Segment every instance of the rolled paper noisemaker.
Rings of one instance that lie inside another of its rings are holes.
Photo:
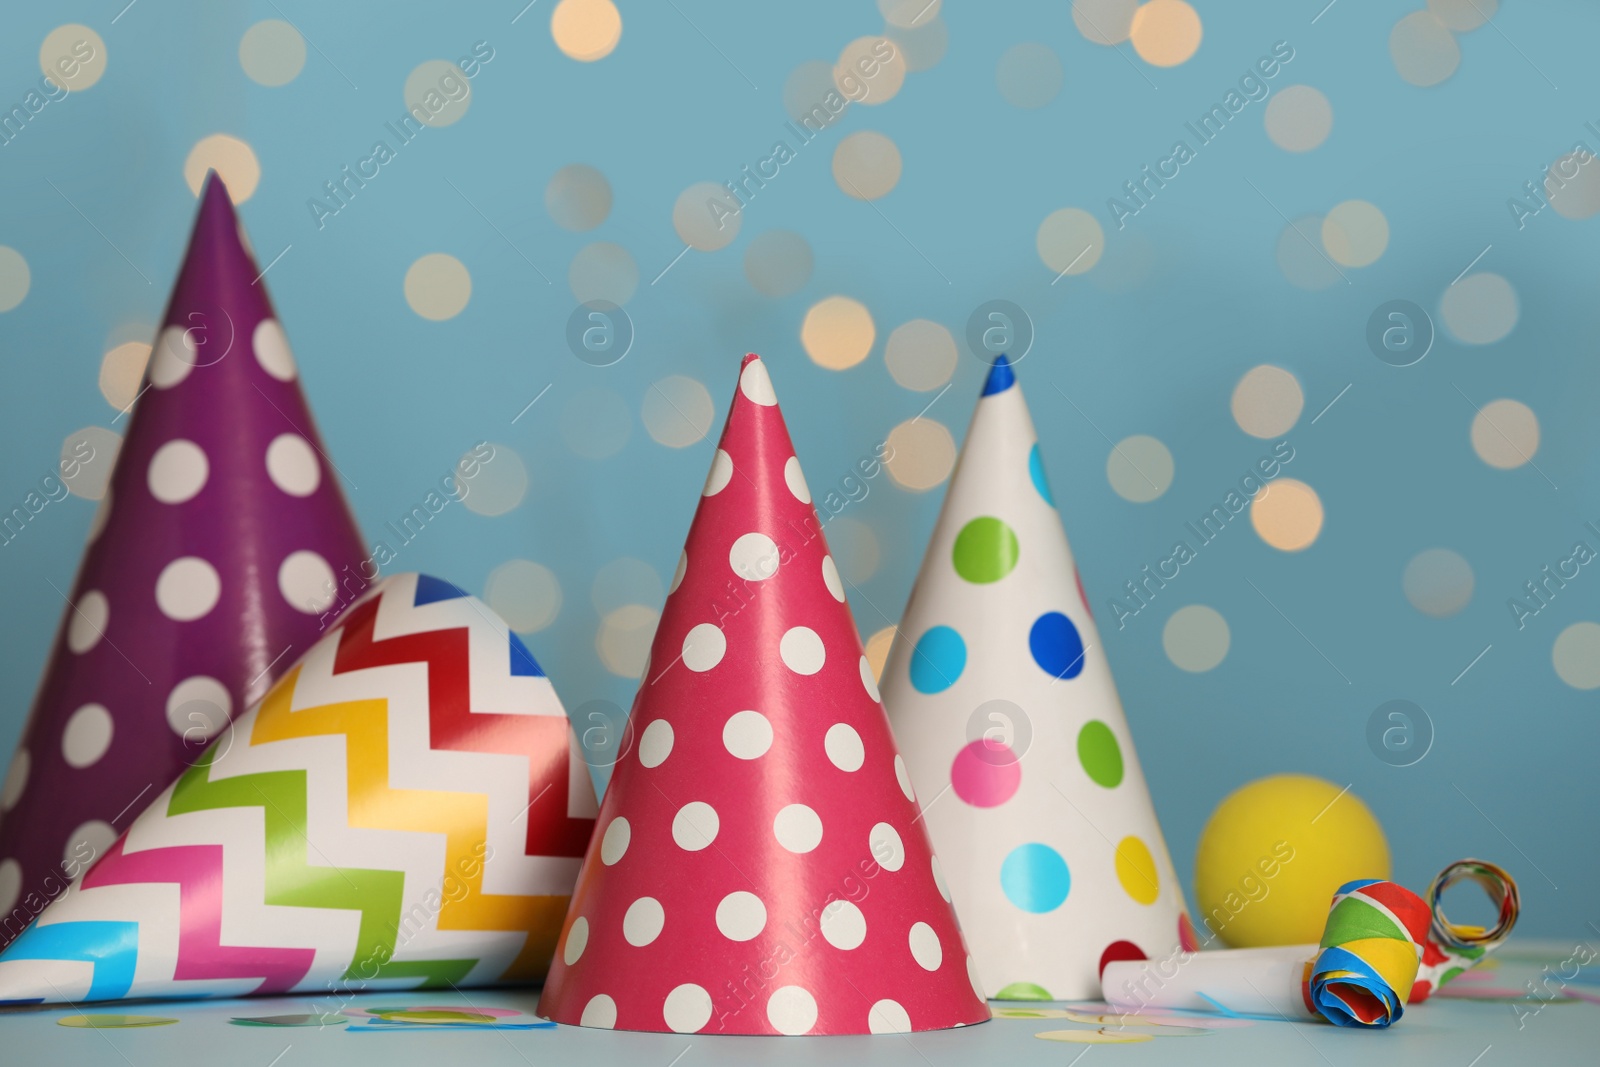
[[[1428,903],[1416,894],[1392,882],[1381,880],[1356,880],[1342,886],[1337,890],[1317,956],[1307,966],[1302,991],[1308,1009],[1339,1026],[1386,1027],[1401,1017],[1416,978],[1431,919]]]
[[[1102,975],[1104,1000],[1123,1010],[1177,1009],[1290,1020],[1319,1016],[1341,1026],[1383,1029],[1398,1019],[1407,1005],[1417,1003],[1476,963],[1506,938],[1519,914],[1519,900],[1515,881],[1499,867],[1479,860],[1463,860],[1444,868],[1422,898],[1390,882],[1364,880],[1347,883],[1337,891],[1321,944],[1186,953],[1157,960],[1109,962]],[[1491,929],[1449,922],[1439,903],[1445,889],[1466,878],[1480,883],[1500,909],[1500,919]]]
[[[1516,922],[1520,912],[1520,897],[1515,881],[1498,865],[1475,859],[1464,859],[1449,865],[1435,877],[1424,896],[1432,914],[1431,925],[1420,968],[1410,998],[1411,1004],[1423,1001],[1442,986],[1478,963],[1504,940]],[[1444,890],[1467,878],[1478,883],[1487,893],[1499,912],[1497,923],[1491,927],[1452,923],[1444,914],[1441,903]]]

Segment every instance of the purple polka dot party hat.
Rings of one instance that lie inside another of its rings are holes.
[[[10,942],[112,844],[136,815],[203,753],[233,715],[255,702],[320,637],[336,608],[336,576],[364,563],[362,543],[300,386],[295,362],[223,182],[212,173],[204,184],[196,222],[106,494],[95,519],[33,707],[0,792],[0,947]]]
[[[1196,941],[1109,667],[1042,464],[1037,436],[1012,365],[1000,355],[987,376],[956,470],[883,673],[883,701],[918,795],[925,797],[926,821],[986,993],[1002,1001],[1099,998],[1100,972],[1113,959],[1165,958]]]

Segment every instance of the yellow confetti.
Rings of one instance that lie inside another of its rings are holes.
[[[1034,1037],[1044,1040],[1068,1043],[1097,1044],[1138,1043],[1152,1040],[1151,1035],[1112,1032],[1105,1029],[1097,1030],[1056,1030],[1036,1033]]]
[[[179,1021],[175,1018],[140,1015],[116,1014],[97,1014],[68,1016],[57,1020],[58,1025],[74,1028],[105,1029],[138,1028],[174,1024]]]

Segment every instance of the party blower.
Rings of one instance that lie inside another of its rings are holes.
[[[329,1012],[350,992],[532,981],[545,974],[593,821],[594,794],[561,702],[531,653],[488,607],[447,582],[409,573],[385,579],[289,668],[261,701],[238,718],[111,843],[103,856],[0,955],[0,1002],[83,1002],[125,998],[304,993]]]
[[[549,1020],[592,1027],[723,1034],[854,1034],[920,1031],[983,1022],[989,1016],[904,764],[896,750],[875,683],[764,363],[752,354],[743,361],[737,391],[660,621],[631,716],[631,746],[615,767],[538,1012]]]
[[[94,521],[47,667],[0,796],[0,947],[11,940],[112,844],[131,818],[203,751],[234,715],[255,701],[323,632],[338,573],[365,560],[362,543],[300,387],[297,367],[223,183],[212,173],[204,184],[194,229],[103,501]]]
[[[1349,882],[1336,891],[1321,944],[1185,953],[1157,961],[1119,962],[1108,965],[1103,976],[1105,1000],[1122,1010],[1179,1009],[1288,1020],[1320,1018],[1344,1027],[1386,1028],[1401,1018],[1407,1005],[1419,1003],[1481,960],[1508,936],[1520,912],[1518,888],[1510,875],[1492,863],[1466,858],[1443,869],[1422,897],[1390,881],[1368,879]],[[1494,927],[1451,923],[1440,907],[1444,890],[1464,879],[1480,884],[1499,913]]]
[[[1101,971],[1111,960],[1156,957],[1197,944],[1117,692],[1047,480],[1034,427],[1012,366],[999,355],[988,374],[943,506],[882,676],[886,709],[919,794],[943,797],[927,811],[928,834],[950,873],[950,889],[989,997],[1006,1000],[1088,999],[1099,995]]]

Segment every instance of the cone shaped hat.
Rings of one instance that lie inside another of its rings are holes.
[[[635,1030],[747,1034],[851,1034],[944,1028],[987,1020],[988,1008],[975,990],[968,956],[850,612],[763,361],[745,358],[730,413],[660,623],[631,717],[632,745],[614,769],[539,1011],[557,1022]]]

